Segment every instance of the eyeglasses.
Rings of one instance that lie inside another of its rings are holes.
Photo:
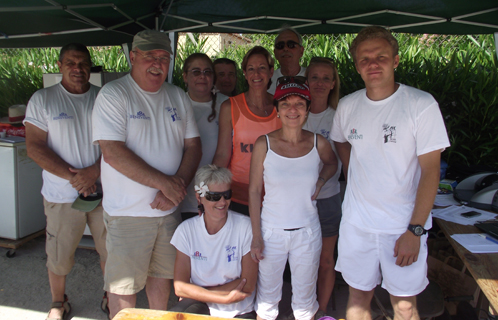
[[[303,76],[282,76],[284,77],[279,77],[277,80],[277,85],[282,84],[294,83],[301,84],[301,85],[306,84],[307,78]]]
[[[300,46],[300,44],[299,43],[292,40],[288,40],[287,42],[282,41],[275,43],[275,49],[281,50],[284,49],[284,48],[286,44],[288,48],[291,49],[295,48],[296,46]]]
[[[144,54],[138,51],[132,51],[135,53],[139,53],[147,63],[150,63],[157,62],[161,64],[166,64],[170,62],[170,57],[168,56],[157,57],[149,55]]]
[[[213,70],[209,69],[202,70],[198,69],[192,69],[187,71],[190,72],[196,77],[201,76],[199,75],[204,74],[204,76],[209,77],[213,76],[214,73]]]
[[[216,202],[220,200],[222,196],[223,196],[225,200],[230,200],[232,195],[232,191],[231,189],[223,192],[209,192],[209,191],[205,193],[205,199],[212,202]]]

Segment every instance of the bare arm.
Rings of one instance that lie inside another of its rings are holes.
[[[43,169],[59,177],[70,181],[73,187],[80,193],[87,195],[94,189],[94,185],[97,179],[100,175],[100,157],[94,165],[85,168],[75,169],[65,161],[51,149],[48,147],[47,140],[47,132],[30,123],[26,123],[26,146],[29,157],[34,161]]]
[[[317,146],[319,155],[323,165],[322,169],[319,174],[319,179],[317,180],[315,192],[313,196],[312,195],[312,200],[315,200],[324,184],[336,173],[338,164],[337,159],[335,155],[329,142],[321,135],[317,135]]]
[[[344,176],[347,182],[347,176],[349,165],[350,156],[351,148],[351,144],[348,142],[342,143],[335,141],[334,142],[336,149],[339,157],[342,163]]]
[[[174,286],[176,295],[183,298],[189,298],[204,302],[226,304],[233,303],[241,301],[250,295],[252,291],[248,293],[244,292],[243,290],[247,280],[243,278],[235,280],[223,286],[235,285],[230,291],[209,289],[190,283],[191,269],[190,258],[183,253],[177,250],[177,254],[175,262],[174,275]]]
[[[231,115],[231,104],[230,100],[226,100],[226,101],[222,103],[220,110],[219,121],[219,127],[218,142],[216,151],[212,163],[220,167],[228,167],[232,154],[232,131],[233,129]]]
[[[264,242],[261,233],[261,199],[263,187],[263,163],[266,156],[267,148],[265,136],[260,136],[256,141],[252,155],[250,168],[249,191],[249,209],[253,235],[253,239],[251,245],[251,254],[252,258],[256,263],[263,259]]]
[[[239,285],[243,278],[246,282],[242,290],[245,293],[251,294],[256,287],[257,278],[258,270],[258,264],[251,259],[250,253],[248,253],[242,257],[242,269],[240,278],[232,281],[223,285],[214,287],[210,287],[207,289],[223,293],[227,295]]]
[[[417,225],[424,225],[432,209],[439,182],[440,162],[441,151],[437,150],[419,156],[418,159],[421,169],[421,177],[418,185],[414,209],[411,217],[410,224]],[[417,261],[420,247],[420,237],[416,236],[410,231],[407,230],[396,242],[394,250],[394,257],[397,257],[396,264],[402,267],[410,265]]]
[[[103,156],[103,160],[119,172],[131,179],[142,184],[160,190],[176,207],[182,201],[186,193],[185,187],[185,183],[181,177],[175,175],[169,176],[152,167],[127,147],[124,142],[120,141],[104,140],[99,140]]]

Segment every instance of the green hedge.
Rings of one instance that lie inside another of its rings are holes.
[[[476,38],[471,36],[463,37],[397,34],[400,45],[400,64],[396,71],[396,80],[431,93],[439,103],[446,123],[452,146],[443,153],[443,158],[450,164],[474,165],[479,164],[498,167],[498,74],[497,69],[498,65],[492,35],[483,35]],[[44,49],[0,49],[0,114],[5,116],[8,106],[18,103],[27,103],[32,93],[42,87],[42,73],[57,72],[56,64],[58,49],[46,48]],[[302,64],[307,65],[312,56],[324,56],[333,58],[336,62],[341,79],[341,95],[347,95],[365,86],[356,70],[348,51],[349,45],[356,35],[309,35],[304,37],[305,54],[302,59]],[[126,61],[119,47],[90,48],[93,64],[103,66],[105,70],[120,71],[129,71]],[[188,55],[195,52],[207,52],[210,46],[198,34],[193,34],[195,43],[187,36],[184,44],[178,46],[173,82],[184,88],[181,72],[183,62]],[[245,35],[253,41],[248,45],[230,46],[212,58],[227,57],[241,63],[243,57],[249,48],[257,44],[264,45],[271,53],[275,35]],[[240,69],[238,88],[241,93],[247,89]]]

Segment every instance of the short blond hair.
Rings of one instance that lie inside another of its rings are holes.
[[[376,39],[385,39],[389,43],[393,50],[393,57],[398,55],[399,47],[398,43],[396,39],[389,30],[379,26],[370,26],[365,28],[364,28],[359,32],[357,36],[353,41],[351,45],[349,50],[353,58],[353,60],[356,64],[356,52],[358,47],[360,43],[367,40]]]

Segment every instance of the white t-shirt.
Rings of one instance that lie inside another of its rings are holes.
[[[328,140],[338,160],[338,165],[336,173],[327,181],[320,191],[317,199],[324,199],[332,197],[340,192],[340,185],[338,181],[341,171],[341,163],[336,150],[333,142],[330,136],[330,132],[332,125],[333,119],[336,111],[330,107],[326,107],[328,108],[320,113],[316,114],[309,112],[308,115],[307,120],[302,128],[311,132],[316,133],[321,135]],[[324,164],[321,161],[319,171],[320,172]]]
[[[92,144],[92,134],[91,119],[94,102],[100,88],[92,85],[86,93],[80,94],[71,94],[59,83],[50,87],[39,90],[33,94],[28,104],[24,123],[29,122],[47,133],[47,145],[51,149],[72,167],[79,169],[93,165],[100,156],[100,148]],[[42,175],[43,181],[42,194],[47,201],[57,203],[72,203],[78,197],[78,193],[67,180],[57,176],[43,169]]]
[[[181,89],[165,82],[158,92],[149,92],[142,90],[129,74],[105,85],[97,97],[93,114],[93,142],[97,144],[99,140],[123,141],[129,149],[154,168],[168,175],[174,175],[177,171],[182,160],[184,150],[184,140],[199,136],[189,98]],[[155,217],[164,216],[173,212],[176,207],[166,211],[151,208],[150,204],[154,199],[158,190],[141,184],[130,179],[116,170],[107,163],[104,156],[101,162],[101,172],[103,191],[105,195],[103,202],[104,209],[111,216],[126,216]]]
[[[271,79],[272,81],[272,83],[270,87],[267,92],[272,94],[273,95],[275,94],[277,79],[283,76],[282,72],[281,74],[281,70],[280,68],[276,70],[275,70],[273,75]],[[299,73],[295,76],[303,76],[304,78],[307,67],[301,67],[301,69]]]
[[[212,163],[213,158],[217,147],[219,119],[219,115],[221,103],[222,103],[229,98],[221,93],[217,93],[215,106],[216,116],[211,122],[207,121],[212,111],[211,106],[212,102],[196,102],[190,99],[195,118],[198,128],[202,145],[202,156],[199,167]],[[187,189],[187,194],[182,204],[182,212],[197,212],[197,201],[195,196],[194,183],[193,179]]]
[[[444,150],[449,144],[446,129],[437,102],[430,94],[414,88],[400,84],[398,90],[391,96],[381,101],[373,101],[367,98],[365,88],[341,99],[336,113],[331,131],[332,139],[341,143],[348,142],[352,145],[348,174],[348,183],[344,200],[342,221],[348,222],[368,232],[377,233],[397,234],[405,232],[412,215],[421,171],[417,157],[435,150]],[[430,215],[424,227],[430,228],[432,224]]]
[[[240,278],[242,270],[242,257],[250,252],[252,237],[250,218],[229,210],[227,220],[224,226],[215,234],[210,235],[205,228],[204,216],[198,216],[188,219],[179,225],[172,238],[171,243],[179,251],[190,257],[191,269],[191,283],[202,287],[219,286]],[[237,303],[223,304],[207,303],[211,316],[228,318],[232,318],[238,315],[254,311],[254,304],[255,290],[252,295]]]

